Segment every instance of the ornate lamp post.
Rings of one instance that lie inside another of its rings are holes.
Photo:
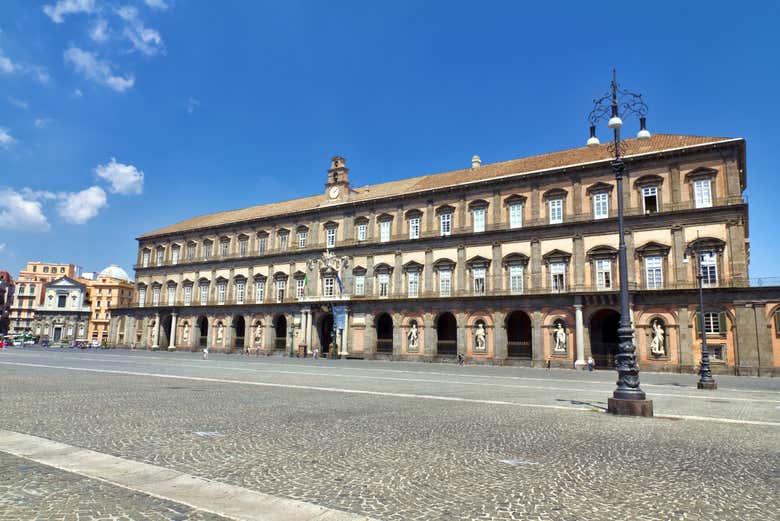
[[[624,230],[623,177],[626,169],[622,157],[620,130],[623,122],[621,116],[635,115],[639,117],[641,128],[636,138],[647,139],[651,136],[646,127],[646,119],[647,107],[639,94],[635,94],[620,88],[616,80],[616,73],[614,68],[610,91],[600,98],[594,101],[594,107],[589,116],[590,128],[590,137],[587,142],[587,146],[598,146],[599,141],[595,134],[596,124],[609,116],[608,125],[613,131],[613,141],[609,146],[614,155],[611,166],[615,175],[618,206],[619,260],[619,280],[620,320],[617,333],[619,341],[618,353],[616,357],[616,367],[618,374],[617,388],[608,402],[608,412],[614,414],[640,416],[653,416],[652,400],[647,400],[644,391],[640,388],[639,373],[633,341],[634,332],[630,319],[628,284],[628,269]]]
[[[713,390],[717,389],[717,384],[712,375],[710,364],[709,349],[706,342],[706,336],[704,310],[703,285],[704,273],[701,260],[701,252],[696,251],[698,273],[697,276],[699,288],[699,327],[701,335],[701,361],[699,375],[699,380],[697,384],[698,389],[702,389]]]

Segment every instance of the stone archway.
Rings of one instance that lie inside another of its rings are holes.
[[[196,323],[197,328],[196,331],[198,335],[198,341],[197,345],[202,348],[207,346],[208,340],[208,319],[204,316],[199,316]]]
[[[334,318],[333,313],[328,312],[322,315],[319,320],[319,326],[317,330],[320,344],[321,354],[324,356],[330,353],[330,345],[334,342],[333,337]]]
[[[245,343],[245,339],[246,323],[244,317],[239,315],[234,317],[232,322],[232,326],[234,330],[233,335],[233,347],[243,349]]]
[[[376,347],[376,352],[379,353],[393,354],[393,321],[391,316],[387,313],[383,313],[378,315],[375,321],[376,335],[377,342]]]
[[[158,340],[158,346],[162,349],[166,349],[169,347],[171,335],[172,327],[172,315],[166,315],[161,318],[160,336]]]
[[[507,356],[512,358],[532,360],[532,326],[530,317],[523,311],[516,310],[508,315],[505,322],[507,338]]]
[[[457,355],[457,322],[455,316],[450,312],[443,312],[436,318],[437,346],[437,355]]]
[[[283,350],[286,348],[287,336],[287,318],[283,315],[277,315],[274,320],[274,330],[275,340],[274,345],[275,349],[279,349]]]
[[[619,341],[617,333],[620,319],[620,313],[611,309],[603,309],[596,312],[591,316],[590,323],[590,335],[591,353],[595,363],[595,367],[601,369],[614,369],[615,357],[618,352],[618,347]]]

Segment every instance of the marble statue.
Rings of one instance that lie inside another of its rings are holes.
[[[566,331],[561,322],[556,322],[556,328],[554,332],[554,337],[555,345],[554,350],[557,352],[566,352]]]
[[[665,348],[664,343],[665,333],[663,327],[658,320],[654,320],[652,326],[652,339],[650,345],[652,355],[660,356],[665,355]]]
[[[186,345],[189,340],[190,329],[188,324],[185,323],[183,326],[183,341],[185,345]]]
[[[416,322],[413,322],[411,326],[410,330],[408,334],[408,346],[410,350],[416,350],[419,346],[419,333]]]
[[[224,326],[222,322],[219,322],[217,329],[217,342],[220,343],[222,342],[224,333]]]
[[[260,341],[262,334],[262,323],[258,322],[255,327],[255,334],[254,336],[256,341]]]
[[[486,350],[486,332],[483,324],[480,320],[477,324],[475,335],[475,350],[482,351]]]

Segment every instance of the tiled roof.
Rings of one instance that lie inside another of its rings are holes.
[[[583,164],[609,160],[612,156],[608,143],[593,147],[582,147],[490,164],[485,164],[475,169],[469,168],[353,188],[349,203],[383,198],[486,180],[511,175],[519,175]],[[277,216],[297,212],[335,206],[322,193],[313,196],[194,217],[143,235],[141,239],[162,235]],[[655,134],[648,140],[630,139],[625,141],[625,158],[634,156],[733,140],[735,138]]]

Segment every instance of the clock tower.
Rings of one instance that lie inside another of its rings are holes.
[[[328,178],[325,189],[326,195],[329,200],[334,202],[347,200],[349,196],[348,168],[345,166],[346,160],[340,156],[334,156],[331,160],[331,164],[328,170]]]

